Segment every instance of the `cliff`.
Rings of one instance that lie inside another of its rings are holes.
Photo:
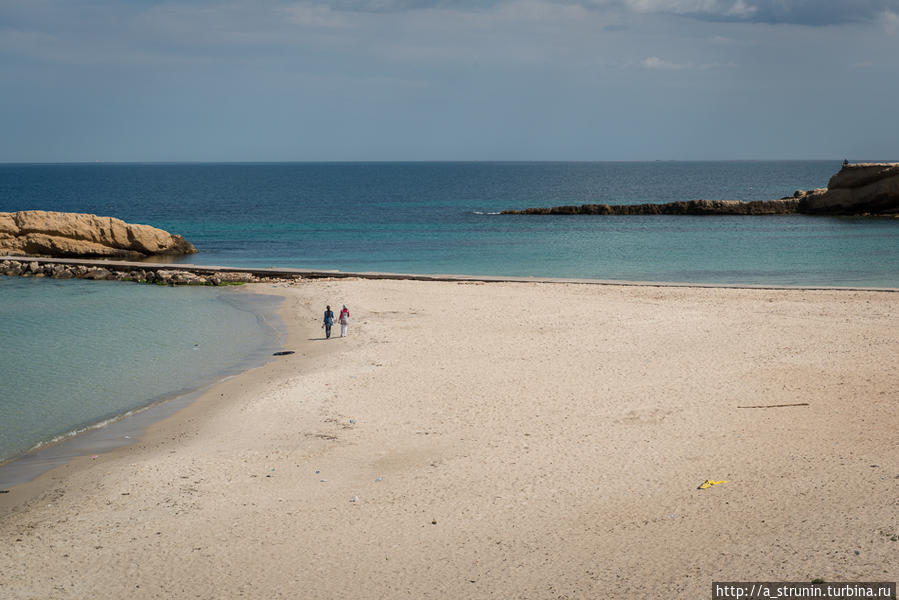
[[[0,255],[18,255],[64,257],[92,257],[138,259],[161,254],[196,254],[196,248],[181,237],[148,225],[130,224],[116,218],[96,216],[91,214],[52,212],[35,210],[10,213],[0,213]]]
[[[505,210],[500,214],[557,215],[772,215],[776,214],[885,215],[899,216],[899,163],[858,163],[844,165],[841,170],[830,179],[827,188],[795,192],[793,196],[777,200],[748,202],[720,200],[700,200],[684,201],[661,204],[641,204],[621,205],[593,204],[560,206],[543,208],[529,208],[521,210]]]
[[[857,163],[844,165],[840,171],[831,177],[825,190],[813,190],[799,195],[801,212],[809,214],[852,214],[899,215],[899,163]]]

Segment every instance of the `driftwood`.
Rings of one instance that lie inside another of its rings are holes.
[[[737,408],[745,409],[746,408],[769,408],[788,407],[805,406],[809,406],[809,403],[796,403],[794,404],[786,404],[764,405],[742,406],[737,406]]]

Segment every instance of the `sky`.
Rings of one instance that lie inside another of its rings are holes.
[[[697,160],[812,159],[899,160],[899,0],[334,0],[330,1],[230,0],[0,0],[0,162],[527,160]]]

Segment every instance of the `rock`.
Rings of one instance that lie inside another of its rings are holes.
[[[199,283],[199,277],[191,272],[181,271],[175,271],[172,277],[171,282],[175,284],[188,285],[194,285]]]
[[[842,166],[841,170],[830,178],[827,189],[851,189],[858,188],[887,179],[899,176],[899,163],[850,163]]]
[[[151,271],[147,272],[145,278],[149,282],[156,282],[165,284],[182,285],[201,285],[207,283],[207,279],[188,271],[159,269],[155,273]]]
[[[4,261],[2,271],[4,275],[9,276],[20,276],[24,270],[21,263],[14,261]]]
[[[91,268],[86,270],[83,274],[78,276],[88,279],[99,280],[104,280],[114,278],[113,273],[108,270],[104,268]]]
[[[252,274],[244,272],[221,272],[213,279],[219,279],[219,284],[222,282],[228,282],[247,283],[255,281],[255,278]]]
[[[899,163],[860,163],[844,165],[838,173],[831,177],[826,190],[817,190],[803,197],[801,207],[802,212],[810,214],[854,214],[899,215]]]
[[[103,257],[137,259],[160,254],[191,254],[196,252],[196,248],[181,237],[147,225],[129,224],[119,219],[88,214],[41,211],[20,211],[13,213],[0,213],[0,255],[17,254],[62,257]]]
[[[595,215],[754,215],[793,214],[797,212],[801,200],[792,198],[778,200],[745,202],[738,201],[708,200],[682,201],[662,204],[615,205],[601,204],[589,204],[578,206],[561,206],[549,208],[531,208],[520,211],[503,211],[502,214]]]
[[[530,208],[522,210],[505,210],[500,214],[553,215],[763,215],[786,214],[890,215],[899,217],[899,163],[861,163],[857,164],[844,164],[841,170],[830,179],[828,187],[811,190],[796,190],[793,195],[779,200],[746,202],[718,200],[703,200],[683,201],[660,204],[613,205],[603,204],[568,205],[545,208]]]
[[[67,265],[57,264],[52,267],[51,274],[53,278],[62,279],[66,279],[74,277],[73,273]]]

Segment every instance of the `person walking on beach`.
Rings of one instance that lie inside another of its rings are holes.
[[[330,339],[331,329],[334,322],[334,314],[329,305],[327,305],[324,313],[323,326],[325,329],[326,335],[326,339]]]
[[[345,337],[347,333],[348,321],[350,314],[348,308],[344,304],[339,316],[340,328],[340,337]]]

